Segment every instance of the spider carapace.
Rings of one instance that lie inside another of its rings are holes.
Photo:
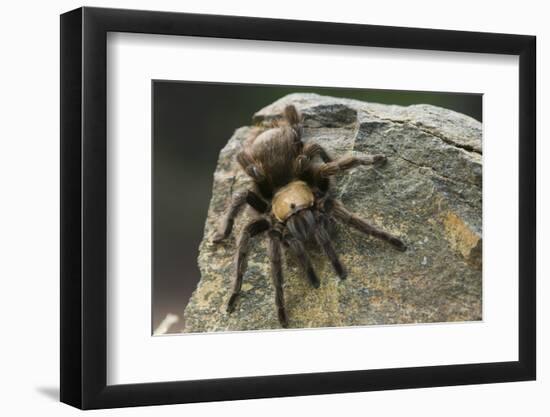
[[[253,134],[245,142],[242,150],[237,156],[237,161],[254,183],[249,190],[235,193],[218,231],[213,240],[218,243],[230,235],[235,218],[246,204],[252,207],[255,216],[241,231],[237,243],[236,272],[227,306],[229,314],[234,310],[246,268],[246,261],[251,238],[262,233],[267,233],[272,282],[275,289],[275,302],[279,321],[282,327],[288,327],[288,319],[285,307],[283,288],[282,245],[295,256],[313,287],[319,287],[320,282],[306,251],[306,242],[313,241],[323,250],[340,279],[345,279],[347,274],[333,246],[329,232],[331,223],[336,219],[366,234],[385,240],[403,252],[407,247],[401,239],[374,226],[347,210],[345,206],[333,196],[331,178],[359,165],[382,164],[386,162],[385,155],[355,156],[346,156],[333,160],[321,146],[315,143],[302,141],[303,118],[293,105],[285,106],[282,117],[272,122],[268,127],[255,129]]]

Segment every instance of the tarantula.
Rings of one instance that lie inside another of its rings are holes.
[[[252,207],[256,217],[242,229],[237,245],[236,262],[236,272],[227,306],[227,313],[233,312],[242,285],[250,239],[264,232],[268,234],[268,252],[270,260],[272,280],[275,290],[275,302],[281,327],[288,327],[283,290],[283,274],[281,256],[281,245],[285,246],[294,254],[311,284],[317,288],[320,282],[306,251],[305,244],[311,240],[322,248],[340,279],[345,279],[347,274],[332,244],[328,229],[334,218],[366,234],[385,240],[400,250],[406,250],[406,245],[397,237],[374,226],[347,210],[345,206],[331,195],[331,177],[357,166],[386,162],[385,155],[373,155],[365,157],[347,156],[333,160],[321,146],[315,143],[302,142],[303,118],[292,104],[284,109],[284,115],[265,130],[257,132],[245,141],[244,148],[237,156],[237,161],[254,183],[253,189],[233,194],[230,205],[213,240],[216,244],[230,235],[236,217],[245,204]]]

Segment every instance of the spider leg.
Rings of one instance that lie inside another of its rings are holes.
[[[247,204],[254,208],[257,212],[262,213],[264,214],[268,212],[269,208],[269,205],[259,196],[254,192],[250,190],[249,189],[246,195],[246,200]]]
[[[328,233],[326,227],[328,220],[325,215],[319,216],[318,227],[315,229],[314,234],[317,242],[323,249],[325,253],[329,259],[334,269],[340,278],[341,279],[345,279],[347,276],[347,272],[344,267],[340,261],[338,256],[333,247]]]
[[[295,238],[291,237],[287,237],[285,240],[291,250],[297,258],[300,264],[304,270],[310,282],[315,288],[319,288],[320,282],[313,267],[302,242]]]
[[[232,288],[232,292],[227,305],[227,312],[231,313],[234,310],[235,304],[241,289],[243,276],[247,266],[248,246],[250,238],[251,238],[269,229],[270,225],[269,220],[262,218],[260,219],[254,220],[247,224],[243,229],[238,240],[236,262],[236,273]]]
[[[220,224],[219,228],[213,238],[213,243],[218,243],[227,238],[231,233],[234,223],[234,221],[242,209],[245,203],[249,204],[252,207],[259,213],[265,213],[268,209],[268,204],[255,193],[250,190],[242,192],[238,192],[233,195],[232,200],[228,209]]]
[[[325,150],[324,148],[317,144],[312,142],[307,142],[303,147],[300,154],[295,161],[295,175],[303,179],[304,175],[311,177],[311,172],[307,175],[308,171],[310,171],[311,167],[316,156],[320,157],[324,163],[331,162],[332,159]]]
[[[281,254],[281,239],[279,233],[273,231],[269,233],[268,254],[270,259],[271,267],[272,282],[275,289],[275,303],[277,308],[278,320],[283,328],[288,328],[288,321],[285,307],[283,285],[283,278]]]
[[[332,158],[328,154],[324,148],[316,143],[308,142],[304,146],[302,153],[310,160],[317,156],[321,158],[323,162],[327,163],[332,161]]]
[[[371,235],[380,239],[387,241],[401,251],[405,251],[407,248],[406,244],[398,237],[376,227],[370,224],[366,221],[358,216],[350,212],[340,200],[332,199],[332,211],[335,217],[344,223],[368,235]]]
[[[326,178],[343,172],[360,165],[371,165],[377,163],[384,163],[386,159],[385,155],[378,154],[376,155],[371,155],[358,157],[354,156],[345,156],[330,162],[325,163],[319,166],[319,173],[322,178]]]

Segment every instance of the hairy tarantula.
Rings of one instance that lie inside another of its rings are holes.
[[[252,136],[245,141],[244,148],[237,156],[237,161],[254,183],[253,189],[234,194],[230,205],[214,238],[214,242],[220,242],[230,235],[236,217],[245,204],[251,206],[256,217],[244,227],[238,240],[236,258],[236,273],[227,307],[228,314],[232,312],[241,289],[250,238],[268,231],[268,250],[271,266],[272,281],[275,289],[275,302],[281,327],[288,327],[283,290],[283,274],[281,256],[281,245],[285,246],[295,255],[311,284],[317,288],[320,283],[304,246],[309,241],[314,241],[322,248],[340,279],[345,279],[347,274],[334,249],[328,231],[329,224],[334,218],[364,233],[387,241],[403,252],[406,248],[404,242],[397,237],[374,226],[347,210],[345,206],[331,195],[331,177],[357,166],[386,162],[385,155],[373,155],[366,157],[346,156],[333,161],[324,149],[316,143],[302,143],[302,117],[292,104],[284,109],[283,117],[273,122],[269,128]]]

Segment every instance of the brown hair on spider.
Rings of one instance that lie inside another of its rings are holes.
[[[331,178],[356,166],[387,162],[385,155],[355,156],[346,156],[333,160],[321,146],[315,143],[302,141],[303,119],[293,104],[284,108],[283,116],[264,129],[256,129],[255,133],[245,141],[243,149],[237,156],[238,163],[253,181],[253,188],[235,194],[213,241],[218,243],[230,235],[236,217],[245,204],[252,207],[255,217],[242,229],[237,243],[236,272],[227,308],[228,313],[233,312],[242,284],[250,239],[267,231],[272,280],[275,290],[275,302],[279,321],[282,327],[288,327],[288,319],[285,307],[283,288],[283,272],[280,246],[286,246],[296,257],[313,287],[319,287],[320,282],[307,254],[305,244],[310,241],[315,242],[325,253],[339,277],[345,280],[347,273],[332,244],[328,228],[334,218],[364,233],[387,241],[400,250],[406,250],[406,245],[397,237],[372,225],[346,209],[342,202],[333,197],[331,190]]]

